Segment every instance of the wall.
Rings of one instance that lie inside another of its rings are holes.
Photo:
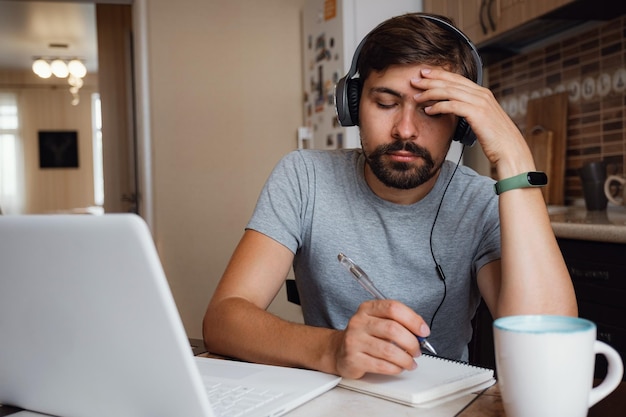
[[[28,214],[64,211],[88,207],[94,204],[93,144],[91,102],[91,94],[97,90],[97,79],[91,75],[85,77],[85,84],[80,91],[80,103],[76,106],[71,105],[72,97],[66,80],[58,80],[53,77],[47,80],[42,80],[29,71],[3,70],[0,73],[0,89],[17,93],[20,116],[20,134],[23,146],[24,160],[24,188],[25,200],[24,213]],[[38,132],[41,130],[76,130],[78,135],[79,168],[39,168]]]
[[[587,162],[602,160],[607,162],[609,174],[615,173],[623,174],[626,161],[626,61],[624,40],[626,29],[626,17],[622,16],[595,28],[551,44],[532,52],[518,55],[488,67],[489,85],[505,110],[524,132],[526,103],[531,98],[560,91],[569,91],[568,126],[565,191],[566,205],[582,203],[582,189],[577,170]]]
[[[302,123],[300,13],[304,0],[266,0],[262,2],[238,0],[151,0],[146,3],[148,18],[148,57],[154,197],[154,233],[160,255],[187,332],[190,337],[200,337],[202,319],[206,306],[251,213],[262,185],[279,158],[296,147],[296,130]],[[289,316],[295,307],[287,305],[282,293],[279,297],[281,314]]]

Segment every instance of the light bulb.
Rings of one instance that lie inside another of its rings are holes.
[[[66,63],[60,59],[56,59],[50,64],[52,72],[56,77],[61,78],[65,78],[67,77],[69,73],[68,68]]]
[[[68,78],[68,81],[69,85],[79,88],[81,88],[84,84],[84,83],[83,79],[70,74]]]
[[[82,78],[86,75],[87,71],[86,67],[85,66],[80,60],[74,59],[68,63],[68,68],[69,74],[70,74],[78,78]]]
[[[48,62],[42,59],[38,59],[33,62],[32,69],[35,74],[42,78],[49,78],[52,74],[52,72],[50,66]]]

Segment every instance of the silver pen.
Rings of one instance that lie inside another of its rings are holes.
[[[352,275],[360,285],[378,300],[383,300],[387,298],[378,290],[365,272],[353,261],[348,257],[342,253],[338,253],[338,260]],[[426,349],[437,356],[436,351],[430,343],[424,337],[416,336],[420,344],[421,348]]]

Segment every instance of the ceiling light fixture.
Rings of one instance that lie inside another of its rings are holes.
[[[77,58],[70,58],[72,59],[57,57],[51,58],[37,57],[33,63],[32,68],[33,72],[41,78],[47,79],[54,75],[58,78],[68,78],[68,82],[70,86],[70,92],[73,96],[72,105],[79,105],[79,90],[83,85],[83,78],[87,75],[87,70],[83,62]]]
[[[54,75],[58,78],[66,78],[69,74],[69,72],[67,64],[63,60],[59,59],[54,59],[50,64],[51,70],[53,75]]]
[[[45,79],[49,78],[52,74],[51,70],[50,65],[46,60],[42,59],[36,59],[33,63],[32,68],[34,73],[40,77]]]
[[[73,76],[78,78],[82,78],[85,77],[87,70],[85,66],[80,60],[76,59],[71,59],[67,65],[68,67],[69,74]]]

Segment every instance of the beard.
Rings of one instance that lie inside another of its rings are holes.
[[[364,155],[367,163],[376,177],[386,186],[398,189],[411,189],[423,184],[432,178],[441,166],[441,163],[437,166],[431,154],[427,149],[409,141],[405,142],[399,141],[392,142],[394,143],[378,146],[371,154],[367,154],[364,149]],[[385,155],[392,152],[402,150],[407,151],[412,154],[421,158],[424,163],[417,165],[404,162],[391,162],[385,159]]]

